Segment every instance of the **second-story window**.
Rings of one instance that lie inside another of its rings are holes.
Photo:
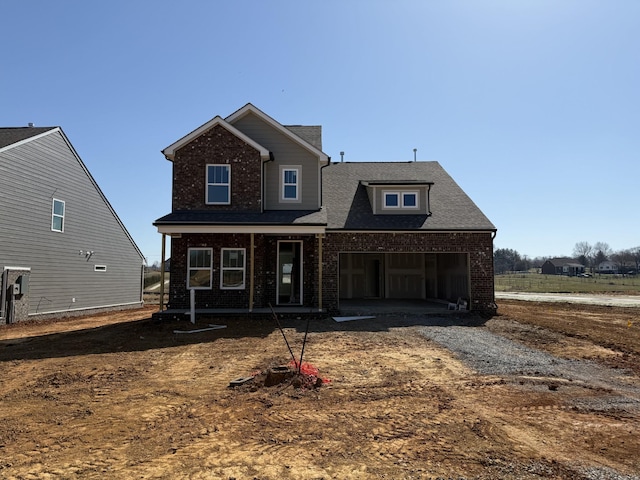
[[[282,170],[281,199],[285,201],[298,201],[300,198],[300,168],[291,166],[283,166],[281,172]]]
[[[51,229],[52,231],[63,232],[64,230],[65,205],[64,201],[53,199],[52,210],[52,218]]]
[[[418,192],[413,191],[407,192],[395,192],[385,191],[383,197],[384,201],[383,208],[388,209],[419,209],[419,199]]]
[[[206,192],[206,203],[211,204],[226,205],[230,204],[230,192],[231,188],[230,175],[230,165],[207,165]]]

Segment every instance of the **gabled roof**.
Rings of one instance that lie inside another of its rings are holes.
[[[572,258],[566,257],[558,257],[547,260],[547,261],[557,267],[562,266],[584,266],[577,260]]]
[[[328,162],[329,157],[317,147],[314,143],[320,143],[320,139],[316,138],[321,131],[319,127],[293,126],[286,127],[275,120],[250,103],[247,103],[246,105],[229,116],[225,119],[228,123],[232,124],[249,114],[253,114],[272,127],[313,154],[318,156],[321,161]]]
[[[495,227],[474,203],[437,162],[342,162],[330,165],[322,170],[323,205],[327,212],[327,229],[366,230],[478,231],[496,231]],[[408,215],[374,215],[366,189],[362,181],[383,185],[430,184],[430,205],[431,215],[422,214]]]
[[[18,143],[54,129],[58,127],[0,127],[0,149],[10,146],[13,146]]]
[[[296,135],[309,143],[315,147],[319,150],[322,150],[322,127],[318,125],[316,126],[294,125],[285,125],[285,127]]]
[[[13,148],[24,143],[35,141],[40,137],[43,137],[48,135],[59,134],[68,148],[70,153],[78,164],[116,221],[140,257],[144,260],[144,255],[137,245],[94,178],[81,158],[65,134],[61,127],[12,127],[8,128],[0,128],[0,152]]]
[[[265,148],[237,129],[235,127],[219,116],[217,116],[212,119],[191,132],[169,146],[162,150],[162,152],[168,160],[173,161],[176,151],[215,126],[220,125],[238,138],[259,151],[263,160],[269,159],[269,151]]]

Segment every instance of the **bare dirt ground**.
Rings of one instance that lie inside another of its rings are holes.
[[[257,380],[232,389],[228,382],[289,362],[290,356],[282,336],[272,320],[215,319],[228,328],[190,334],[175,334],[173,330],[194,328],[186,321],[151,322],[150,317],[155,308],[89,317],[0,327],[0,477],[10,479],[83,478],[225,479],[422,479],[434,478],[593,479],[640,478],[640,412],[637,398],[610,405],[610,398],[628,397],[640,384],[640,309],[500,300],[498,315],[487,321],[467,314],[449,316],[437,324],[483,330],[565,359],[590,360],[612,370],[612,385],[530,375],[483,375],[451,351],[420,333],[434,321],[426,317],[385,316],[370,320],[338,323],[330,319],[312,321],[304,358],[319,369],[319,375],[329,381],[318,388],[297,389],[288,382],[266,387]],[[283,321],[284,330],[294,352],[300,354],[306,321]],[[209,321],[201,319],[196,327],[205,327]],[[618,393],[616,385],[630,387]]]

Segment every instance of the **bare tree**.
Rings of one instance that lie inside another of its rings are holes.
[[[608,260],[611,255],[613,252],[611,248],[608,243],[604,242],[596,242],[593,247],[593,250],[594,254],[599,256],[600,258],[604,257],[604,260]],[[597,254],[601,252],[601,256]]]
[[[575,244],[573,252],[573,256],[580,261],[583,265],[588,266],[592,266],[592,256],[593,248],[587,241],[582,241]]]

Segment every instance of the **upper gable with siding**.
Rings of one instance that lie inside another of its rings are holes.
[[[321,203],[320,168],[328,162],[328,157],[320,150],[321,144],[320,127],[309,127],[295,126],[290,129],[280,124],[249,104],[226,119],[234,127],[270,151],[272,160],[266,162],[263,169],[264,181],[264,210],[311,210],[320,208]],[[284,193],[286,171],[293,172],[296,181],[297,198],[288,198]]]
[[[55,127],[33,137],[0,148],[0,267],[14,266],[31,268],[29,310],[30,315],[141,304],[143,256],[115,212],[60,128]],[[54,199],[64,202],[64,221],[62,231],[52,230],[52,204]]]
[[[318,210],[321,205],[321,167],[329,162],[329,158],[321,150],[321,126],[299,126],[285,127],[252,105],[248,104],[225,119],[217,116],[161,151],[173,164],[173,211],[198,210],[210,212],[261,212],[267,210]],[[215,190],[225,194],[221,201],[210,201],[210,194]],[[222,172],[223,178],[219,181],[211,178],[213,170]]]

